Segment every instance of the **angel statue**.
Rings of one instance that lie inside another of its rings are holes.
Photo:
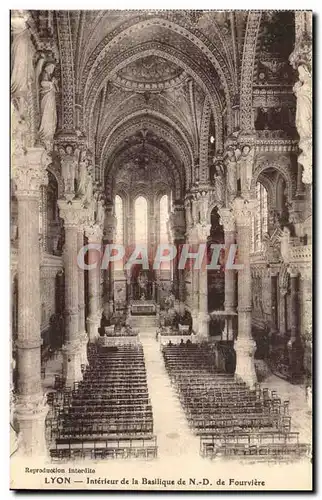
[[[25,102],[26,94],[30,86],[34,79],[33,56],[34,52],[34,48],[30,38],[30,33],[27,26],[28,15],[23,11],[12,11],[11,22],[11,29],[13,37],[11,48],[11,92],[15,97],[18,109],[20,114],[25,114]]]
[[[58,90],[57,82],[54,76],[55,64],[54,62],[45,62],[42,57],[38,62],[36,70],[38,77],[40,108],[40,124],[38,132],[40,140],[46,145],[51,146],[57,125],[56,94]]]
[[[244,145],[242,149],[241,154],[239,159],[240,171],[241,189],[242,193],[249,193],[251,188],[252,175],[253,165],[253,158],[251,154],[250,156],[251,149],[249,145]]]
[[[200,223],[205,224],[207,220],[208,211],[209,197],[207,193],[203,192],[200,197],[199,200],[199,222],[202,222]]]
[[[237,164],[234,150],[230,147],[227,152],[227,155],[225,161],[226,170],[227,186],[228,194],[232,196],[235,196],[237,192]]]
[[[90,205],[93,199],[94,190],[93,183],[93,169],[92,165],[89,165],[87,171],[87,176],[86,187],[84,196],[83,201],[84,206],[86,207]]]
[[[310,72],[305,64],[302,64],[298,66],[299,80],[293,87],[294,92],[297,97],[296,120],[296,125],[300,138],[299,143],[299,147],[302,151],[299,156],[298,161],[303,167],[302,179],[304,183],[310,184],[312,181],[312,78]]]
[[[67,146],[66,151],[62,148],[60,149],[61,163],[61,168],[62,176],[64,181],[65,195],[68,193],[74,193],[74,185],[76,173],[78,152],[76,149],[74,152],[71,146]]]
[[[306,65],[302,64],[298,67],[299,81],[294,85],[293,90],[297,98],[296,120],[296,124],[298,132],[300,136],[300,144],[303,139],[312,138],[312,78],[310,73]]]
[[[96,221],[102,228],[104,224],[105,214],[105,205],[103,197],[99,198],[97,205],[97,210]]]
[[[77,195],[80,199],[81,198],[85,195],[88,179],[89,181],[88,168],[88,160],[87,153],[85,150],[81,152],[80,157],[78,175],[77,191]]]
[[[216,201],[220,203],[224,203],[224,197],[225,189],[223,175],[223,174],[220,162],[215,165],[215,170],[213,178],[215,197]]]

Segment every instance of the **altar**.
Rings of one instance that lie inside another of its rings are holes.
[[[156,305],[154,301],[153,300],[149,300],[143,299],[145,300],[138,300],[132,301],[130,306],[131,310],[131,313],[133,316],[138,315],[155,315],[156,313]]]

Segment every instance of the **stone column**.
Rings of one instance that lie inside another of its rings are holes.
[[[255,206],[254,202],[250,202],[238,197],[233,201],[232,206],[236,221],[238,249],[238,264],[243,265],[242,269],[238,270],[238,336],[235,345],[236,356],[237,358],[236,373],[252,387],[256,381],[256,376],[254,364],[254,355],[256,345],[252,337],[251,326],[251,313],[252,309],[251,302],[251,279],[250,256],[251,232],[251,217]]]
[[[226,172],[226,197],[227,205],[236,197],[237,193],[237,167],[236,154],[235,149],[236,151],[236,145],[231,145],[227,147],[224,157],[224,161]]]
[[[278,311],[277,302],[278,280],[278,274],[276,273],[271,273],[271,324],[270,335],[271,341],[277,332],[278,328],[278,317],[277,315]]]
[[[209,324],[208,301],[208,274],[207,267],[206,250],[205,255],[204,261],[201,266],[199,272],[199,302],[198,325],[198,336],[200,340],[204,340],[208,339],[209,331]],[[211,225],[209,224],[203,225],[198,223],[197,228],[198,240],[199,244],[206,244],[210,231]],[[196,274],[196,271],[192,271]]]
[[[108,317],[112,314],[114,309],[113,290],[113,281],[112,264],[110,263],[108,267],[104,271],[104,283],[103,306],[104,314]],[[112,244],[115,238],[115,233],[117,221],[115,216],[113,213],[113,206],[109,205],[106,210],[106,213],[104,225],[103,249],[105,252],[106,245]],[[129,227],[127,232],[128,238],[131,238],[130,231],[133,227]]]
[[[222,208],[219,212],[222,225],[224,229],[225,251],[226,261],[231,245],[235,244],[236,232],[234,214],[229,208]],[[225,312],[230,315],[236,313],[236,271],[225,267],[225,300],[224,302]],[[234,332],[232,316],[227,316],[225,322],[226,320],[225,331],[226,329],[227,340],[234,340]]]
[[[180,259],[180,255],[182,246],[185,242],[185,234],[186,230],[185,217],[185,207],[183,203],[179,201],[175,201],[173,205],[173,211],[171,214],[169,222],[169,228],[171,228],[171,232],[173,239],[173,243],[177,250],[176,258],[173,261],[173,277],[174,285],[175,297],[183,302],[185,293],[184,292],[185,288],[184,279],[184,270],[179,269],[178,266]]]
[[[77,261],[78,247],[78,229],[82,221],[83,212],[82,203],[80,200],[67,201],[61,198],[58,202],[60,217],[64,220],[65,236],[65,243],[63,253],[65,277],[65,343],[63,347],[63,369],[65,381],[67,387],[73,387],[73,383],[82,380],[81,365],[81,342],[79,334],[79,269]]]
[[[312,273],[311,262],[308,262],[300,267],[302,288],[301,299],[301,330],[304,340],[303,344],[304,350],[304,357],[303,364],[309,385],[311,382],[312,366],[312,360],[311,358],[312,354]]]
[[[285,287],[280,287],[280,296],[279,319],[280,323],[279,327],[279,331],[282,336],[286,336],[286,330],[287,324],[286,326],[287,321],[286,316],[286,297],[288,293],[287,287],[283,286]]]
[[[87,318],[87,329],[89,336],[89,341],[94,342],[98,336],[98,330],[100,323],[101,314],[99,300],[100,286],[100,282],[99,278],[100,274],[101,256],[101,251],[92,249],[88,251],[88,265],[96,264],[93,268],[88,270],[88,282],[89,304],[89,314]],[[102,245],[102,228],[97,224],[93,224],[93,225],[85,227],[85,234],[88,239],[88,244],[95,244]]]
[[[303,367],[303,348],[300,336],[299,325],[300,302],[299,301],[299,278],[298,271],[292,269],[290,273],[291,304],[291,318],[290,322],[291,332],[291,336],[288,343],[289,359],[290,372],[292,381],[296,381],[301,375]]]
[[[291,331],[291,339],[292,343],[296,341],[299,333],[299,307],[298,286],[299,282],[298,275],[297,271],[292,270],[290,274],[290,278],[291,300],[291,325],[290,323]]]
[[[47,205],[47,186],[43,185],[42,187],[41,185],[40,200],[40,228],[41,246],[43,251],[46,252],[48,251],[48,228]]]
[[[88,365],[87,352],[88,336],[86,331],[85,316],[85,290],[84,269],[78,265],[78,291],[79,313],[78,319],[79,321],[79,337],[81,345],[80,355],[80,359],[81,365]],[[84,245],[84,226],[81,224],[77,229],[77,247],[79,252]]]
[[[47,455],[45,436],[45,420],[48,410],[41,383],[41,351],[40,320],[40,263],[39,240],[39,211],[40,189],[41,185],[45,185],[47,181],[46,165],[50,162],[43,148],[30,148],[24,156],[13,158],[12,167],[13,176],[17,187],[16,195],[18,204],[18,226],[19,230],[18,243],[18,322],[17,357],[18,375],[17,392],[15,400],[15,417],[18,425],[19,437],[19,454],[36,457],[41,457]]]

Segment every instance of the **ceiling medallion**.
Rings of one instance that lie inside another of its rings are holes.
[[[188,77],[184,70],[175,64],[161,57],[153,55],[148,55],[131,63],[117,73],[113,78],[113,82],[126,90],[138,91],[143,93],[148,91],[152,92],[156,92],[179,85]]]

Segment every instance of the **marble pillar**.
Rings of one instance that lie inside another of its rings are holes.
[[[45,436],[45,420],[48,410],[41,383],[41,350],[40,319],[40,260],[39,237],[39,206],[41,186],[47,183],[46,165],[50,162],[43,148],[30,148],[25,155],[13,159],[12,170],[17,189],[16,194],[18,206],[18,225],[19,229],[18,244],[18,324],[17,355],[18,377],[14,416],[17,423],[19,435],[19,446],[18,453],[24,456],[35,456],[39,458],[47,455]]]
[[[193,329],[197,334],[199,331],[199,273],[194,269],[192,264],[191,275],[191,279],[192,297],[191,312],[193,323]],[[193,246],[196,248],[196,245]]]
[[[78,266],[78,290],[79,312],[78,321],[79,319],[79,335],[81,346],[80,355],[80,359],[81,365],[88,365],[87,352],[88,336],[86,331],[85,316],[85,290],[84,269],[80,266]],[[82,223],[78,228],[77,233],[77,241],[78,253],[84,245],[84,228]]]
[[[200,341],[207,340],[209,335],[209,319],[210,321],[208,310],[208,274],[207,265],[206,250],[205,255],[203,262],[200,267],[198,274],[199,274],[199,301],[198,324],[198,336]],[[211,225],[209,224],[198,224],[197,227],[198,240],[199,244],[206,245],[208,237],[210,233]],[[194,269],[192,273],[197,273]]]
[[[87,319],[87,331],[89,335],[89,341],[94,343],[98,336],[98,329],[100,325],[101,314],[99,297],[100,291],[100,277],[101,255],[101,250],[90,249],[88,252],[88,264],[94,266],[88,270],[88,283],[89,305],[89,313]],[[88,244],[102,245],[102,228],[97,224],[93,224],[93,225],[85,227],[85,234],[88,239]]]
[[[226,335],[226,340],[234,340],[233,316],[232,315],[236,313],[236,286],[237,282],[236,277],[236,270],[225,267],[225,298],[224,302],[225,312],[227,313],[225,329]],[[223,208],[219,210],[220,219],[224,229],[225,253],[227,262],[228,254],[232,245],[235,244],[236,234],[235,221],[233,213],[229,208]]]
[[[278,305],[277,301],[278,285],[278,274],[276,273],[271,273],[271,322],[269,335],[270,341],[270,345],[269,347],[271,348],[272,341],[274,341],[274,338],[278,330]]]
[[[65,235],[65,242],[63,254],[65,277],[65,343],[63,347],[63,370],[66,387],[73,387],[74,382],[82,380],[81,364],[82,356],[81,357],[81,341],[79,333],[79,267],[77,262],[78,246],[78,229],[82,222],[83,212],[82,204],[81,200],[67,201],[62,199],[57,201],[61,217],[64,221]]]
[[[103,310],[106,317],[108,317],[113,314],[114,310],[114,304],[113,281],[113,263],[109,263],[108,267],[103,270]],[[115,216],[113,212],[113,206],[109,205],[107,208],[106,213],[104,224],[103,239],[103,251],[105,251],[106,245],[112,244],[115,240],[115,237],[117,221]],[[133,227],[129,225],[126,232],[128,238],[132,238],[131,232],[133,229]]]
[[[251,324],[251,313],[252,309],[251,294],[251,279],[250,256],[251,232],[251,218],[252,214],[255,209],[255,203],[252,201],[248,201],[238,197],[233,201],[232,206],[236,222],[238,250],[238,264],[244,266],[238,272],[238,335],[235,344],[236,358],[237,356],[236,372],[249,386],[253,386],[257,382],[254,364],[254,356],[256,345],[252,337]]]
[[[299,273],[295,270],[291,270],[290,277],[290,283],[291,295],[290,299],[291,315],[290,322],[291,336],[287,346],[289,354],[289,365],[291,380],[296,381],[300,378],[303,373],[303,348],[300,335],[299,320],[300,311],[299,292]]]
[[[186,264],[186,266],[190,266],[191,280],[191,290],[190,295],[191,299],[190,310],[192,317],[193,327],[193,331],[197,334],[199,330],[199,271],[194,268],[194,261],[191,261]],[[187,244],[189,244],[189,251],[194,253],[198,252],[198,246],[197,241],[196,232],[195,228],[191,228],[187,236]]]

